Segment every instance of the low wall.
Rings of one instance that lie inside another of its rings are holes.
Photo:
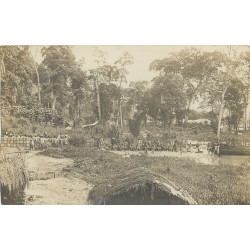
[[[14,148],[18,147],[29,148],[29,146],[31,138],[25,137],[2,137],[0,142],[0,146],[4,148],[8,148],[9,147]]]

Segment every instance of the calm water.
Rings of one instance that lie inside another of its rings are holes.
[[[235,165],[242,165],[240,164],[247,162],[245,161],[249,161],[250,164],[250,156],[242,155],[241,157],[240,155],[236,156],[232,156],[224,155],[226,156],[222,156],[218,159],[221,161],[226,164]]]
[[[243,156],[237,155],[232,156],[228,155],[222,155],[221,157],[208,155],[208,153],[206,152],[198,154],[196,153],[189,153],[183,152],[181,155],[180,152],[171,152],[161,151],[159,152],[153,152],[155,153],[150,152],[149,151],[147,155],[153,157],[162,157],[166,156],[175,157],[188,157],[194,159],[198,162],[206,164],[216,164],[220,162],[220,161],[225,164],[234,165],[240,165],[248,161],[248,165],[250,166],[250,156],[242,155]],[[124,157],[132,155],[137,155],[144,154],[143,152],[135,151],[111,151],[114,153],[119,154],[124,156]]]

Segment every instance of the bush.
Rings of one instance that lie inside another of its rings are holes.
[[[135,119],[129,119],[129,126],[130,132],[131,132],[133,136],[138,137],[140,133],[141,125],[141,121],[139,121]]]
[[[85,137],[72,136],[69,140],[69,144],[73,146],[78,147],[84,146],[86,142],[84,138]]]
[[[82,147],[86,145],[86,141],[85,137],[86,138],[84,133],[82,132],[84,131],[71,131],[70,135],[69,144],[75,147]]]

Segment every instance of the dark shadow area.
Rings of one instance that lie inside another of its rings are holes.
[[[1,184],[1,190],[0,188],[1,196],[1,204],[4,205],[23,205],[25,202],[25,187],[22,188],[17,190],[10,190],[8,186]]]
[[[112,197],[112,198],[105,200],[104,198],[101,202],[100,205],[152,205],[184,205],[189,204],[184,200],[165,191],[160,188],[155,184],[146,183],[144,187],[141,187],[138,189],[135,188],[124,192]]]

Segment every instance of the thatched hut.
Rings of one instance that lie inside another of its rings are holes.
[[[148,169],[140,168],[136,168],[115,176],[94,186],[94,187],[89,193],[88,199],[90,204],[107,205],[180,205],[197,204],[190,195],[165,177],[152,171]]]
[[[0,180],[1,204],[5,205],[24,204],[25,194],[25,188],[28,184],[28,174],[24,155],[18,154],[12,154],[10,157],[1,152],[0,157]]]

